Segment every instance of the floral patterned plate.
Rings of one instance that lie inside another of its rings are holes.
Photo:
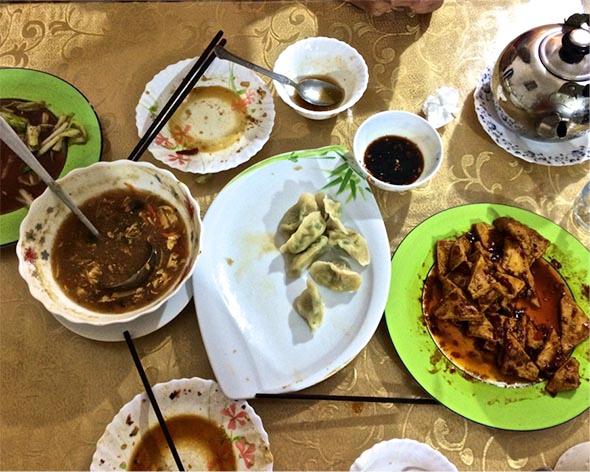
[[[389,268],[390,248],[385,226],[377,203],[364,180],[348,166],[349,154],[341,145],[312,150],[289,152],[262,161],[246,169],[229,183],[216,198],[208,210],[203,225],[201,251],[193,278],[196,308],[200,330],[215,376],[225,394],[232,398],[252,398],[258,393],[274,393],[300,390],[315,384],[334,374],[351,361],[371,339],[382,317],[389,289],[390,272]],[[303,193],[322,191],[342,204],[342,223],[366,237],[371,257],[370,265],[363,267],[355,263],[352,267],[363,277],[359,290],[353,293],[333,292],[324,287],[318,287],[326,308],[322,324],[312,333],[304,319],[295,312],[293,301],[305,287],[308,273],[296,278],[287,278],[284,258],[277,247],[285,240],[277,232],[280,219]]]
[[[534,140],[523,137],[505,126],[498,115],[491,91],[491,68],[487,67],[484,71],[474,92],[475,111],[483,128],[496,144],[514,156],[532,163],[550,166],[565,166],[580,163],[590,159],[590,150],[588,146],[588,136],[582,136],[568,141],[558,142],[547,142]]]
[[[187,172],[204,174],[218,172],[235,167],[247,161],[259,151],[269,138],[274,124],[274,105],[270,92],[262,80],[253,71],[223,60],[216,59],[173,116],[151,144],[149,150],[155,158],[174,168]],[[136,109],[136,124],[140,137],[145,132],[161,108],[166,102],[197,58],[184,60],[169,66],[160,72],[147,84]]]
[[[269,447],[268,436],[264,429],[260,418],[246,401],[233,401],[224,396],[215,382],[195,377],[188,379],[176,379],[153,386],[154,394],[163,414],[166,419],[181,415],[197,415],[209,420],[218,425],[225,431],[232,444],[232,448],[238,471],[255,470],[268,471],[272,470],[273,460]],[[136,396],[117,413],[98,442],[90,467],[91,471],[125,470],[130,468],[130,462],[136,446],[147,431],[159,424],[144,392]],[[203,470],[207,461],[205,452],[200,447],[197,452],[194,447],[189,450],[184,444],[176,442],[176,447],[186,470]],[[176,470],[172,457],[168,456],[166,470]]]

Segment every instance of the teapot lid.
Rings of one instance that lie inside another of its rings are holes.
[[[590,32],[588,28],[589,14],[574,14],[560,28],[549,31],[539,45],[539,55],[544,66],[553,74],[565,80],[583,82],[590,80]]]

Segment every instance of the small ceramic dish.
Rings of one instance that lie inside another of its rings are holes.
[[[388,471],[393,472],[418,471],[457,472],[457,468],[442,454],[428,445],[411,439],[393,439],[385,441],[379,442],[369,449],[363,452],[350,468],[351,472]]]
[[[185,172],[204,174],[219,172],[235,167],[247,161],[259,151],[269,139],[274,123],[275,111],[271,93],[260,77],[251,70],[224,60],[216,59],[209,67],[206,73],[147,149],[155,158],[169,166]],[[182,60],[163,69],[147,84],[136,108],[136,127],[141,137],[195,62],[195,58]]]
[[[401,192],[421,186],[428,182],[439,170],[443,159],[443,145],[439,134],[425,119],[413,113],[402,111],[385,111],[374,115],[361,124],[354,137],[353,150],[354,156],[358,169],[366,178],[368,182],[386,191]],[[424,159],[424,168],[422,173],[415,182],[405,185],[395,185],[379,180],[369,173],[364,161],[365,150],[375,140],[385,136],[398,136],[408,139],[417,145],[421,152]]]
[[[273,458],[269,448],[268,436],[259,417],[251,406],[244,401],[231,400],[223,395],[215,382],[195,377],[188,379],[178,379],[158,384],[153,386],[154,395],[167,422],[176,416],[196,415],[212,422],[223,430],[231,444],[237,470],[271,471],[273,464]],[[145,393],[141,393],[121,408],[100,438],[90,466],[91,471],[131,470],[132,466],[131,461],[137,446],[146,432],[159,423],[148,401]],[[176,447],[186,470],[209,470],[212,452],[205,441],[197,443],[196,448],[194,442],[180,439],[171,431]],[[177,470],[170,452],[166,449],[162,451],[162,462],[166,464],[165,470]],[[195,431],[197,438],[200,431]]]
[[[274,66],[274,71],[295,80],[308,76],[323,76],[331,78],[343,88],[345,93],[343,101],[338,107],[323,111],[313,111],[297,105],[292,98],[293,88],[275,82],[276,90],[283,101],[301,115],[307,118],[315,120],[322,120],[331,118],[356,104],[366,90],[368,83],[368,68],[362,56],[352,47],[346,43],[333,38],[323,37],[314,37],[299,41],[287,47],[278,57]]]
[[[81,306],[68,297],[62,290],[53,276],[51,258],[55,237],[62,223],[70,213],[69,209],[48,189],[34,201],[20,227],[20,235],[16,250],[19,263],[19,272],[28,285],[31,294],[44,305],[49,312],[69,323],[102,326],[131,321],[145,314],[153,312],[178,292],[192,273],[199,249],[201,226],[198,204],[191,195],[189,189],[175,178],[171,172],[160,169],[148,163],[140,163],[123,160],[112,162],[100,162],[85,168],[73,171],[58,181],[65,192],[69,194],[78,206],[85,201],[106,191],[131,186],[137,189],[157,194],[177,209],[185,224],[188,237],[188,259],[182,277],[158,298],[148,305],[131,311],[115,314],[97,312]]]

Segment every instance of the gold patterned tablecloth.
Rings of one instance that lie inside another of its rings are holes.
[[[317,34],[339,38],[355,46],[367,60],[370,74],[369,90],[351,113],[323,122],[307,121],[275,98],[277,118],[271,139],[251,163],[283,151],[339,143],[350,146],[356,127],[370,114],[390,108],[417,112],[426,96],[441,84],[459,88],[462,102],[459,117],[441,131],[447,153],[441,171],[427,187],[402,194],[376,192],[393,249],[410,229],[436,211],[462,203],[489,201],[518,205],[546,216],[582,237],[571,224],[570,208],[574,197],[587,179],[589,164],[554,169],[525,163],[496,147],[477,122],[471,93],[482,69],[496,57],[504,44],[519,32],[538,24],[560,21],[576,9],[575,2],[503,0],[483,1],[448,0],[434,15],[414,16],[400,12],[375,19],[337,0],[301,2],[267,2],[65,3],[9,4],[0,5],[0,66],[20,66],[50,71],[77,85],[88,97],[102,119],[105,160],[125,157],[137,140],[133,111],[146,82],[167,65],[197,54],[217,29],[224,29],[231,50],[271,67],[278,54],[290,43]],[[18,274],[14,248],[4,248],[0,263],[0,469],[84,469],[89,466],[96,442],[117,410],[142,389],[125,345],[89,341],[67,331],[31,297]],[[547,431],[517,433],[496,430],[472,423],[440,406],[253,400],[269,434],[276,469],[347,469],[361,452],[378,441],[401,436],[426,442],[445,453],[461,470],[526,470],[552,465],[568,447],[590,438],[588,413]],[[309,390],[320,393],[372,395],[424,395],[421,389],[403,369],[382,322],[370,343],[348,367]],[[192,302],[177,319],[162,329],[136,342],[152,383],[189,376],[213,377],[198,329]],[[175,172],[206,209],[222,186],[249,164],[198,183],[196,177]]]

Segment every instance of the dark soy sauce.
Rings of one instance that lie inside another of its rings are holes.
[[[424,169],[424,158],[418,146],[413,142],[403,137],[397,136],[384,136],[373,141],[367,148],[365,152],[364,159],[365,165],[370,174],[379,180],[394,185],[407,185],[416,181],[420,176]]]
[[[305,79],[316,79],[324,81],[334,85],[339,89],[334,96],[330,97],[335,101],[335,104],[330,106],[319,106],[310,103],[301,98],[297,92],[294,92],[291,96],[294,103],[301,107],[311,111],[328,111],[336,108],[343,103],[345,93],[343,88],[333,79],[327,76],[319,75],[310,75],[306,76],[298,77],[297,82],[300,82]]]

